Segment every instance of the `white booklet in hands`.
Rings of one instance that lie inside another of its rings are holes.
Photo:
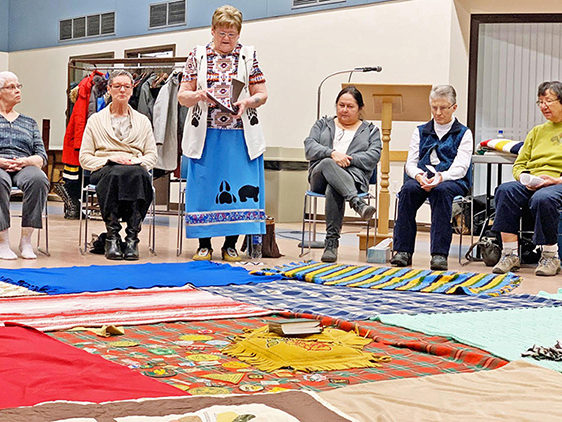
[[[519,179],[521,183],[527,187],[532,188],[534,188],[540,185],[545,181],[541,178],[537,176],[532,175],[529,173],[522,173]]]
[[[426,186],[434,186],[438,185],[441,181],[441,177],[433,166],[429,165],[426,165],[426,168],[435,175],[431,183],[427,183]],[[429,180],[427,172],[425,173],[424,174],[424,179]]]

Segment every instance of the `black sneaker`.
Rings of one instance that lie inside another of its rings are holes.
[[[430,263],[430,268],[431,270],[440,271],[444,271],[448,270],[448,263],[447,256],[440,254],[433,254]]]
[[[391,265],[395,266],[402,267],[410,266],[412,263],[412,253],[406,252],[396,252],[395,254],[390,261]]]

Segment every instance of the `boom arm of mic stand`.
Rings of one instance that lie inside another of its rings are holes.
[[[333,76],[340,74],[347,73],[352,73],[357,69],[351,69],[347,70],[344,70],[332,73],[325,77],[321,82],[318,88],[317,97],[317,121],[320,117],[321,94],[321,89],[323,84],[325,81]]]

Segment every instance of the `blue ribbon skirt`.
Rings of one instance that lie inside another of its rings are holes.
[[[265,234],[265,188],[263,155],[253,160],[249,158],[243,130],[207,129],[204,150],[200,159],[183,158],[186,162],[186,238],[197,238],[249,234]]]

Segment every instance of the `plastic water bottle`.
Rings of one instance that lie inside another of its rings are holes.
[[[496,139],[504,139],[504,134],[503,130],[498,130],[497,136]]]
[[[262,257],[262,236],[261,234],[251,235],[251,243],[252,241],[251,250],[251,258],[254,259],[261,259]]]

